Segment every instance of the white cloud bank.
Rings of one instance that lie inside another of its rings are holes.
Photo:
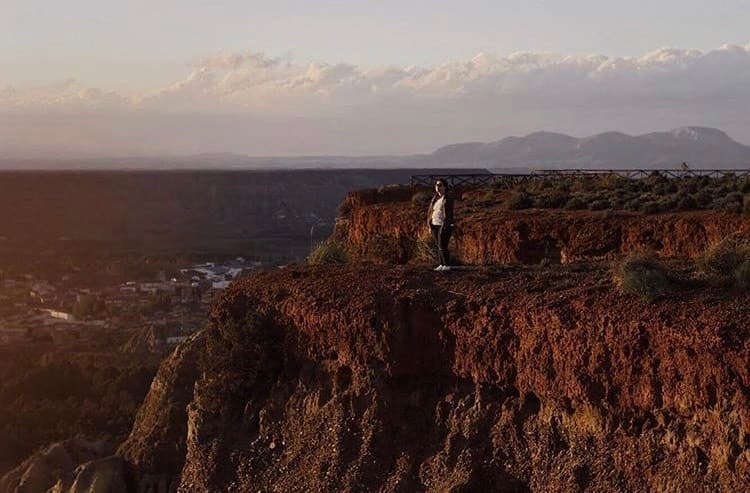
[[[660,49],[639,57],[578,56],[550,53],[518,53],[505,57],[482,53],[469,60],[452,62],[430,67],[361,67],[356,65],[319,63],[297,64],[288,57],[273,57],[248,51],[205,58],[189,66],[189,76],[172,84],[141,94],[128,95],[82,85],[74,81],[37,88],[0,88],[0,136],[0,156],[52,151],[64,142],[64,153],[127,154],[166,152],[232,151],[253,154],[341,154],[426,152],[439,145],[464,140],[490,140],[541,129],[563,131],[579,135],[611,130],[639,132],[691,124],[718,126],[743,142],[750,142],[750,126],[746,114],[750,106],[750,47],[728,44],[712,51]]]

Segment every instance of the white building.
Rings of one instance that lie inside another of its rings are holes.
[[[74,321],[76,320],[74,315],[69,313],[56,310],[52,309],[42,309],[43,311],[48,313],[51,317],[67,321]]]
[[[166,338],[166,344],[171,345],[176,345],[181,343],[185,341],[190,337],[188,336],[172,336]]]

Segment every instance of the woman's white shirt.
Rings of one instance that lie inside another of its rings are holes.
[[[445,202],[445,196],[443,195],[438,199],[434,202],[432,210],[431,223],[437,226],[443,226],[445,219],[445,208],[444,210]]]

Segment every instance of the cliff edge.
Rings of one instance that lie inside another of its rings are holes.
[[[407,266],[389,268],[363,266],[301,267],[260,274],[234,282],[215,305],[207,329],[162,368],[129,439],[120,452],[136,475],[144,463],[149,477],[178,475],[173,488],[183,491],[567,491],[743,491],[750,486],[750,294],[718,288],[689,289],[649,305],[615,290],[607,270],[592,266],[569,266],[488,268],[445,275]],[[161,440],[138,438],[179,436],[183,429],[185,441],[175,441],[168,461]],[[178,389],[180,398],[167,398]]]
[[[488,189],[478,188],[459,193],[455,213],[457,226],[452,238],[451,251],[458,262],[470,265],[562,263],[611,259],[631,252],[648,249],[663,257],[693,257],[702,253],[712,244],[737,231],[750,232],[750,215],[712,210],[675,211],[656,214],[646,214],[625,210],[568,210],[564,208],[509,210],[501,204],[483,199]],[[410,187],[394,187],[382,189],[349,192],[340,208],[344,212],[337,219],[334,239],[342,245],[352,260],[380,263],[419,263],[429,260],[425,237],[429,238],[427,222],[427,191],[416,191]]]

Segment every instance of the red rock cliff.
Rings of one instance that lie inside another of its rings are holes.
[[[740,214],[705,211],[678,212],[647,215],[625,211],[505,210],[498,206],[477,206],[466,200],[457,200],[455,213],[457,225],[453,240],[452,250],[460,262],[474,265],[508,263],[537,263],[544,259],[554,263],[607,258],[641,249],[650,249],[665,257],[690,257],[698,255],[709,245],[738,230],[746,231],[750,226],[750,217]],[[405,263],[414,260],[419,235],[427,233],[427,213],[425,204],[412,202],[413,191],[406,187],[378,191],[370,190],[348,193],[342,208],[348,212],[338,218],[336,236],[344,245],[352,258],[385,262]]]
[[[187,415],[169,410],[184,401],[165,398],[165,391],[181,378],[165,369],[137,423],[125,455],[157,474],[159,465],[149,458],[167,434],[150,429],[173,426],[161,416],[184,420],[178,427],[187,431],[182,467],[180,491],[456,491],[746,491],[750,484],[750,295],[712,289],[694,290],[648,305],[615,291],[606,271],[565,267],[488,269],[444,275],[408,267],[389,268],[348,266],[336,268],[297,268],[254,276],[233,283],[214,308],[204,343],[193,341],[207,359],[196,380]],[[183,396],[194,386],[185,380],[180,386]]]

